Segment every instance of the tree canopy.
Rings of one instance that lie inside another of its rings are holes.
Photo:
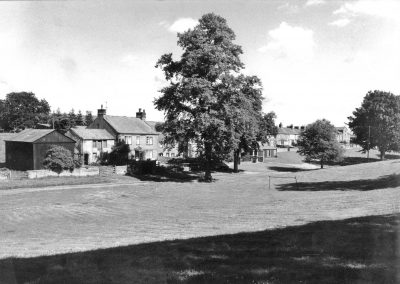
[[[332,161],[339,160],[342,156],[344,150],[341,147],[339,143],[336,139],[336,129],[328,120],[322,119],[323,120],[318,120],[311,124],[307,125],[306,129],[302,132],[299,138],[298,143],[298,153],[305,156],[307,160],[319,160],[322,169],[326,163]]]
[[[178,44],[183,50],[180,60],[174,60],[172,54],[163,54],[155,66],[161,68],[169,85],[161,90],[162,95],[153,102],[158,110],[164,111],[165,117],[163,132],[165,136],[164,143],[173,145],[178,142],[185,144],[189,141],[194,141],[201,155],[206,161],[205,181],[211,181],[210,161],[219,159],[231,151],[236,151],[253,139],[257,133],[256,128],[261,111],[261,82],[257,77],[240,75],[243,65],[239,57],[242,52],[241,47],[233,43],[235,36],[233,31],[227,24],[225,19],[217,15],[210,13],[201,17],[197,26],[183,33],[178,33]]]
[[[391,93],[376,90],[374,91],[369,91],[364,98],[361,107],[357,108],[349,118],[349,127],[355,135],[355,139],[353,141],[358,144],[366,151],[377,146],[380,152],[381,159],[384,159],[386,151],[395,151],[400,149],[400,96],[396,96]]]
[[[45,99],[40,100],[36,97],[34,93],[30,92],[14,92],[6,95],[6,99],[0,102],[0,118],[3,122],[4,127],[6,131],[17,131],[22,130],[26,128],[34,128],[37,123],[46,123],[48,119],[50,111],[50,107],[48,103]]]

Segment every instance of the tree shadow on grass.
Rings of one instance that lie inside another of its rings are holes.
[[[296,167],[290,167],[276,166],[272,166],[267,168],[274,171],[283,172],[296,172],[305,171],[316,170],[314,169],[304,169]]]
[[[200,173],[196,172],[185,172],[170,170],[164,170],[162,171],[157,171],[156,173],[152,174],[134,174],[130,175],[132,176],[142,181],[167,182],[193,182],[194,180],[198,180],[200,177]]]
[[[225,283],[398,283],[400,279],[398,268],[400,264],[400,253],[398,246],[400,214],[395,215],[373,216],[336,221],[321,221],[299,226],[257,232],[160,242],[83,252],[33,258],[11,258],[0,260],[0,283],[7,283]]]
[[[336,181],[314,182],[303,182],[282,184],[276,185],[277,190],[282,191],[316,191],[339,190],[344,191],[351,190],[355,190],[364,191],[380,189],[388,188],[392,188],[400,186],[400,174],[394,174],[382,176],[376,179],[366,179],[343,181]]]

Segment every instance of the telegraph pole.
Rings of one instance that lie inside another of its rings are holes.
[[[368,125],[368,143],[367,158],[369,162],[369,157],[370,143],[370,125]]]

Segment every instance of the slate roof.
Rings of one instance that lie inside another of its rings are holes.
[[[123,134],[151,134],[158,135],[158,133],[149,125],[144,121],[138,118],[134,117],[118,116],[114,116],[104,115],[104,120],[108,122],[118,133]]]
[[[295,135],[300,135],[301,133],[302,132],[298,129],[284,128],[278,128],[278,132],[277,132],[278,134]]]
[[[25,129],[14,136],[5,140],[5,141],[24,142],[34,142],[56,130],[52,129]]]
[[[84,140],[115,140],[115,137],[105,129],[89,129],[84,126],[79,126],[72,128],[69,130]]]

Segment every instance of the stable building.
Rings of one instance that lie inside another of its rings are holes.
[[[27,129],[5,140],[6,167],[15,170],[34,170],[43,169],[43,162],[49,148],[54,145],[61,146],[69,150],[73,153],[75,144],[74,140],[60,133],[53,129]]]

